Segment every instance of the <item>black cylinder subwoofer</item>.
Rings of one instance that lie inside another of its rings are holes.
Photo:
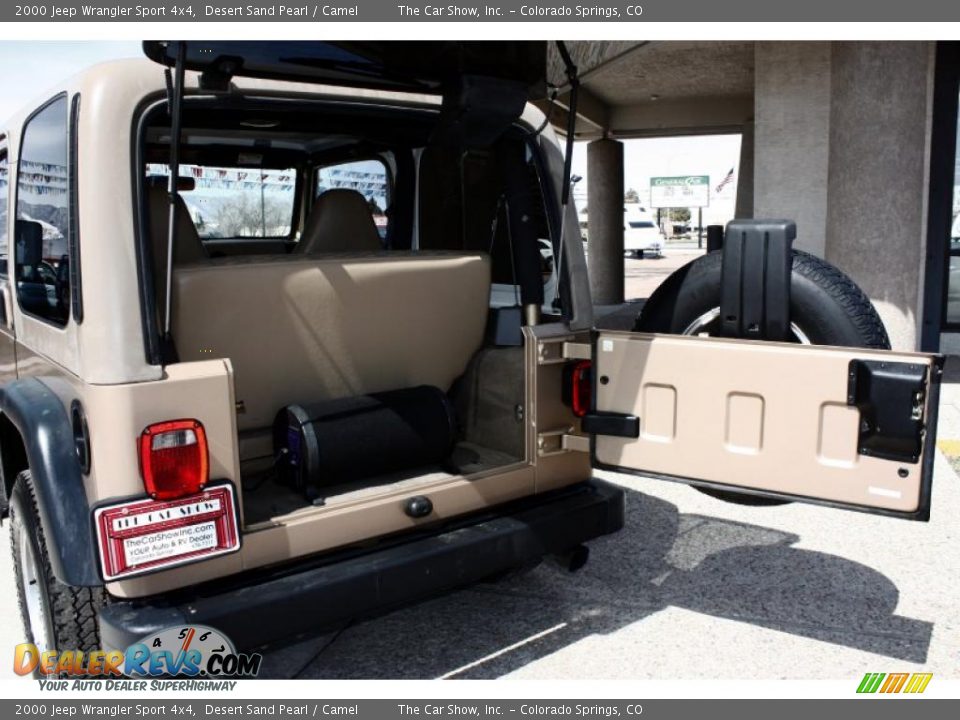
[[[444,392],[436,387],[426,385],[407,389],[337,399],[306,406],[292,405],[281,409],[274,422],[274,445],[281,480],[301,490],[398,472],[418,467],[443,463],[449,457],[455,443],[457,423],[454,408]]]

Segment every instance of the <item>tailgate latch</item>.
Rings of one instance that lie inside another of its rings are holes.
[[[917,463],[921,452],[925,423],[924,409],[927,393],[927,368],[924,364],[854,359],[849,363],[847,404],[858,408],[860,415],[858,454],[901,462]]]

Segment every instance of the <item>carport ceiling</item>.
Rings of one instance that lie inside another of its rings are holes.
[[[708,97],[752,95],[754,84],[754,45],[748,42],[649,42],[597,66],[583,69],[583,86],[587,88],[599,99],[611,106],[631,105],[650,101],[654,95],[660,100],[670,100]]]
[[[620,42],[578,41],[566,43],[580,72],[583,93],[578,111],[577,135],[598,134],[605,130],[614,135],[672,134],[714,129],[732,128],[747,119],[752,112],[754,85],[754,42],[686,42],[664,41]],[[549,58],[549,78],[566,91],[562,61],[552,46]],[[563,92],[558,100],[561,108],[566,109],[569,97]],[[554,123],[561,129],[560,117],[554,117]]]

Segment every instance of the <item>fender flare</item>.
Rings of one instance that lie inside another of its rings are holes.
[[[90,508],[78,459],[74,449],[74,439],[69,416],[61,399],[38,378],[25,378],[0,386],[0,411],[21,433],[31,474],[52,569],[56,578],[67,585],[92,587],[104,585],[99,573],[96,545],[90,518]]]

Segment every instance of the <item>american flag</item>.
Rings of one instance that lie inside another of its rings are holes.
[[[722,181],[717,185],[715,189],[715,193],[719,194],[723,189],[727,185],[732,182],[734,174],[734,168],[731,168]]]

